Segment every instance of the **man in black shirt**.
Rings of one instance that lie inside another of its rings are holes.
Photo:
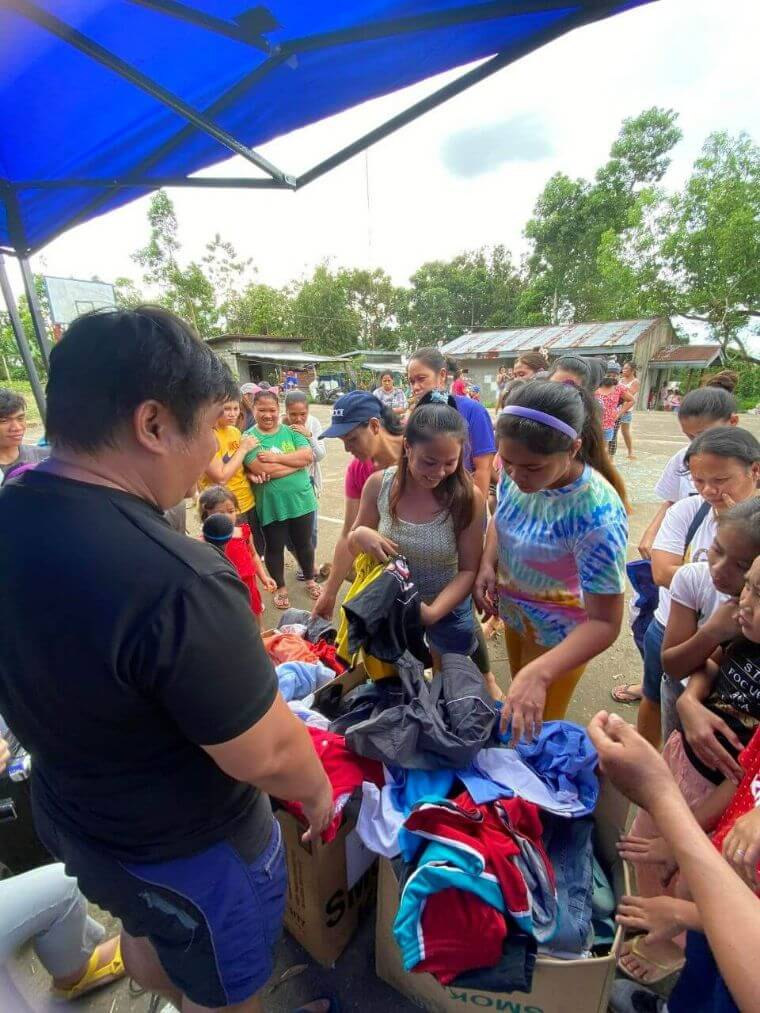
[[[85,895],[123,920],[122,950],[128,970],[143,986],[166,993],[181,1009],[261,1010],[256,994],[267,980],[282,919],[286,881],[279,829],[265,793],[303,802],[311,836],[320,833],[332,817],[332,791],[304,728],[282,700],[243,586],[227,560],[209,546],[174,532],[163,516],[199,478],[216,450],[213,428],[230,379],[223,364],[184,322],[162,310],[148,307],[132,312],[110,311],[78,318],[51,354],[47,427],[51,458],[0,492],[0,708],[17,737],[32,754],[35,822],[45,844],[76,875]]]

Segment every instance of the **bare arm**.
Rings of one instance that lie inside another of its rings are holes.
[[[474,492],[473,516],[469,525],[458,537],[458,555],[459,571],[452,581],[436,597],[430,604],[422,606],[422,620],[424,625],[432,625],[449,614],[454,608],[462,602],[472,589],[483,552],[483,526],[485,503],[480,491],[475,487]]]
[[[621,391],[621,395],[618,407],[617,414],[618,419],[633,408],[634,402],[633,396],[627,391]]]
[[[484,548],[482,553],[480,565],[473,589],[473,595],[476,606],[482,614],[496,616],[498,612],[497,572],[498,558],[498,538],[495,525],[495,520],[492,516],[488,524]]]
[[[487,501],[491,476],[491,467],[494,455],[489,453],[476,456],[473,457],[473,472],[472,476],[474,484],[481,494],[484,501]]]
[[[683,564],[683,557],[660,549],[652,549],[651,555],[652,569],[652,573],[655,583],[661,587],[669,588],[673,577],[677,571]]]
[[[205,474],[217,484],[224,484],[242,467],[244,458],[257,444],[257,440],[253,437],[243,436],[238,449],[225,464],[217,452],[206,468]]]
[[[239,781],[250,783],[266,793],[287,801],[298,801],[302,803],[309,823],[311,836],[316,836],[329,825],[332,814],[332,788],[313,747],[310,737],[304,725],[292,712],[279,693],[269,711],[253,726],[236,738],[224,743],[202,747],[225,774]]]
[[[738,1007],[743,1010],[757,1010],[758,971],[746,954],[760,952],[760,903],[754,893],[724,860],[699,826],[660,755],[620,718],[601,712],[589,724],[589,733],[599,753],[602,768],[628,798],[647,809],[671,848],[697,908],[712,951],[724,979]]]
[[[314,456],[312,449],[309,445],[308,447],[301,447],[296,450],[290,452],[278,454],[268,451],[264,451],[258,455],[257,460],[270,464],[276,463],[286,465],[295,470],[309,466],[313,462]]]
[[[692,610],[673,600],[664,639],[662,658],[664,670],[672,677],[680,679],[687,677],[696,670],[703,668],[720,644],[737,636],[739,632],[736,618],[737,606],[735,601],[724,603],[701,627],[697,628],[697,616]]]
[[[650,559],[654,541],[667,511],[672,505],[672,501],[664,501],[659,507],[652,520],[645,530],[640,540],[638,548],[640,555],[643,559]]]
[[[348,540],[348,547],[354,556],[364,551],[379,562],[386,562],[397,550],[397,545],[379,534],[378,529],[380,518],[377,502],[383,479],[383,474],[378,472],[369,477],[363,488],[357,516]]]
[[[263,477],[269,479],[274,479],[289,476],[299,469],[279,462],[275,463],[266,463],[258,460],[257,458],[246,466],[246,473],[253,478]]]
[[[324,584],[319,598],[313,608],[312,615],[317,615],[329,620],[333,614],[338,593],[342,583],[350,572],[353,561],[353,555],[348,545],[348,538],[357,516],[360,502],[358,499],[346,499],[345,503],[343,527],[335,548],[329,577]]]

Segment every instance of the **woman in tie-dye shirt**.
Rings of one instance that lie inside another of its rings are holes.
[[[613,644],[621,628],[628,528],[624,487],[606,455],[596,406],[590,393],[562,383],[532,381],[511,394],[497,424],[498,450],[504,465],[497,511],[490,523],[483,560],[475,587],[476,602],[487,611],[498,611],[504,620],[512,680],[503,713],[504,726],[511,720],[514,740],[532,736],[544,720],[562,718],[587,662]]]

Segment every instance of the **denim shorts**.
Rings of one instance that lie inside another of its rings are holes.
[[[633,411],[629,411],[621,416],[620,420],[619,420],[621,424],[628,424],[632,423],[633,419]]]
[[[643,695],[650,701],[659,705],[661,696],[661,687],[663,671],[661,656],[665,629],[658,621],[653,618],[644,636],[644,662]]]
[[[436,623],[427,628],[426,635],[429,646],[439,654],[452,653],[469,656],[475,651],[477,644],[475,633],[472,599],[469,595],[465,600],[447,615]]]
[[[280,824],[273,819],[268,843],[254,857],[250,853],[252,845],[243,832],[190,856],[158,862],[123,863],[91,843],[60,831],[37,805],[35,815],[38,831],[50,849],[65,863],[67,873],[76,878],[85,897],[120,919],[129,935],[149,938],[168,977],[181,993],[203,1007],[231,1006],[249,999],[263,987],[273,972],[275,947],[280,937],[286,897],[287,879]]]
[[[615,427],[611,427],[603,430],[604,441],[608,443],[612,441],[615,431]]]

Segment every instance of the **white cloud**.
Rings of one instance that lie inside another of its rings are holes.
[[[760,31],[760,5],[754,0],[672,0],[652,4],[575,32],[529,56],[434,111],[297,193],[172,190],[186,257],[199,259],[206,241],[217,231],[256,263],[261,280],[280,286],[328,257],[341,264],[383,266],[401,283],[425,260],[450,257],[465,249],[501,242],[518,252],[523,249],[522,228],[547,177],[560,169],[571,175],[590,175],[603,160],[624,116],[633,116],[652,103],[677,109],[685,135],[665,183],[678,187],[708,132],[719,128],[760,134],[756,49]],[[146,198],[78,228],[53,242],[44,252],[45,268],[53,274],[110,279],[139,273],[128,255],[146,241]],[[262,147],[262,153],[289,172],[303,170],[452,77],[453,73],[316,124]],[[505,123],[532,124],[545,149],[534,148],[535,161],[504,159],[479,176],[451,174],[451,143],[468,131],[487,136],[495,124]],[[214,172],[245,175],[247,168],[234,158]]]

